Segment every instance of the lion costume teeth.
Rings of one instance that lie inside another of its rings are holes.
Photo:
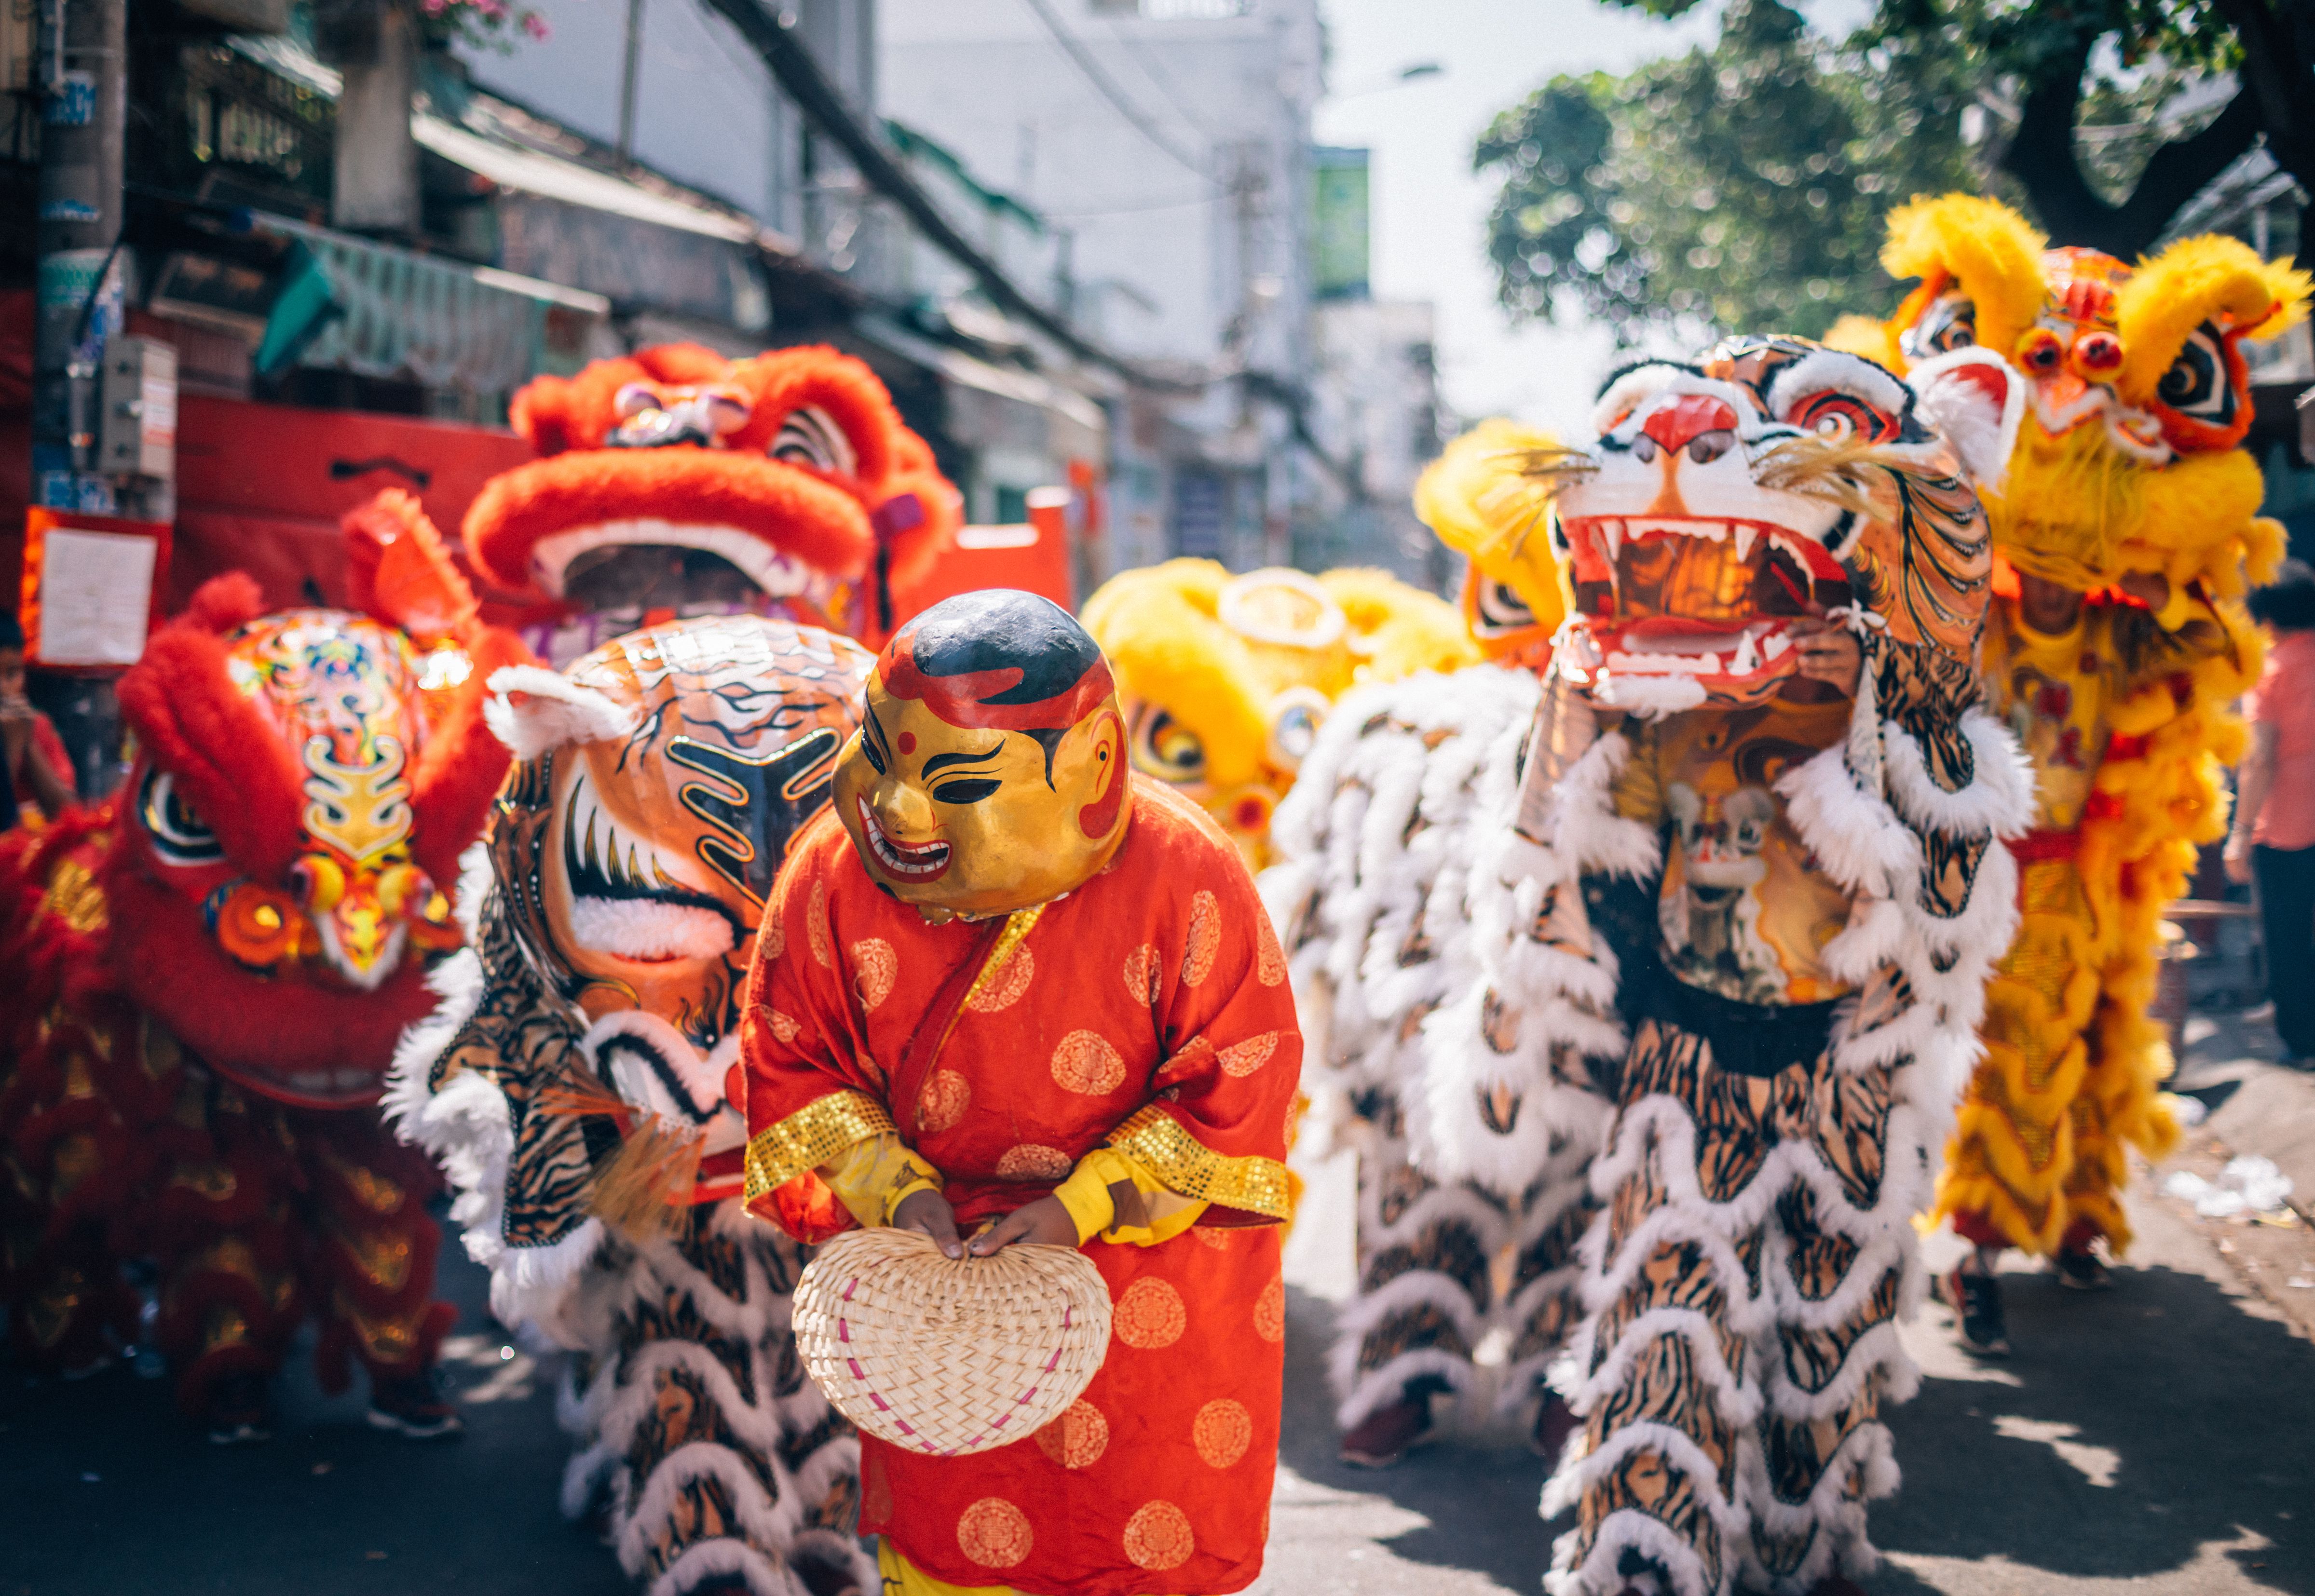
[[[2227,820],[2220,767],[2240,757],[2245,730],[2231,705],[2258,676],[2261,643],[2237,601],[2282,555],[2283,528],[2255,515],[2264,491],[2257,464],[2237,447],[2251,420],[2243,341],[2279,334],[2305,315],[2309,277],[2222,236],[2182,239],[2133,267],[2092,251],[2054,249],[2014,210],[1956,194],[1894,212],[1884,265],[1921,283],[1885,325],[1851,325],[1849,341],[1905,364],[1980,345],[2011,356],[2026,375],[2033,399],[2001,486],[1985,498],[2000,563],[1982,665],[1991,698],[2034,755],[2041,784],[2036,829],[2019,844],[2025,920],[1989,992],[1985,1051],[1948,1150],[1936,1207],[1974,1241],[2044,1253],[2103,1238],[2118,1252],[2131,1238],[2119,1198],[2129,1147],[2158,1157],[2178,1136],[2160,1084],[2172,1069],[2168,1041],[2145,1015],[2155,984],[2159,917]],[[2019,574],[2087,597],[2071,630],[2044,634],[2025,621]],[[2158,608],[2122,590],[2130,581],[2167,595]]]

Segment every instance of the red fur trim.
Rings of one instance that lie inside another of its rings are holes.
[[[532,549],[547,536],[588,525],[634,517],[739,528],[788,554],[836,575],[859,575],[875,546],[865,509],[847,489],[789,465],[728,450],[673,448],[645,450],[580,449],[519,467],[489,481],[464,519],[464,533],[473,563],[491,581],[517,591],[532,590]]]
[[[462,528],[471,558],[494,582],[516,590],[531,590],[530,552],[540,538],[577,527],[634,516],[735,526],[834,575],[867,575],[876,545],[866,513],[908,492],[918,499],[922,518],[890,540],[892,573],[901,582],[921,579],[962,521],[961,496],[939,472],[928,446],[902,423],[885,387],[866,365],[826,345],[785,349],[732,363],[696,345],[662,345],[622,359],[594,362],[572,378],[541,377],[518,393],[511,407],[512,424],[546,459],[494,479],[475,501]],[[719,449],[608,450],[602,447],[617,422],[616,396],[631,382],[664,386],[721,386],[749,396],[751,419]],[[765,456],[787,413],[806,403],[822,408],[850,439],[858,468],[848,477],[771,461]]]
[[[209,633],[225,633],[250,622],[265,611],[262,591],[255,579],[236,570],[211,579],[197,590],[177,622]]]
[[[201,926],[198,908],[180,894],[146,878],[132,847],[115,847],[102,877],[111,901],[112,964],[126,992],[163,1023],[186,1048],[236,1083],[262,1095],[305,1106],[345,1107],[376,1100],[401,1030],[430,1012],[437,1000],[425,986],[419,961],[408,955],[395,973],[373,993],[324,989],[299,971],[267,978],[250,973],[233,962]],[[284,1075],[327,1067],[373,1070],[380,1084],[374,1089],[325,1101],[312,1101],[271,1084]]]
[[[544,457],[568,449],[600,448],[618,419],[615,408],[617,391],[632,383],[693,386],[729,380],[733,363],[715,351],[697,344],[678,343],[646,347],[628,357],[591,362],[572,377],[542,377],[519,389],[510,404],[510,425]]]
[[[413,494],[389,487],[341,518],[348,563],[347,585],[350,606],[386,625],[405,630],[422,646],[430,646],[459,635],[475,617],[479,606],[468,583],[454,564],[446,544]]]
[[[234,864],[254,880],[278,882],[297,856],[302,840],[303,774],[263,712],[233,687],[226,669],[226,650],[219,637],[185,619],[169,625],[150,641],[141,660],[119,681],[118,700],[155,762],[171,773],[218,838]],[[221,578],[203,588],[204,593],[232,578]]]
[[[537,662],[528,648],[512,634],[494,627],[475,631],[466,643],[472,668],[433,728],[412,778],[413,820],[412,851],[414,861],[446,891],[457,882],[460,854],[483,833],[492,802],[510,763],[510,754],[483,721],[490,676],[503,666]]]
[[[864,496],[883,497],[877,491],[894,469],[900,438],[907,432],[883,384],[864,362],[824,345],[775,350],[733,365],[729,380],[754,395],[749,423],[727,439],[734,449],[760,454],[773,444],[787,414],[810,404],[826,411],[849,438],[857,457],[853,481]]]

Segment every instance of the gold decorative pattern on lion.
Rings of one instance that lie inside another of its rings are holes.
[[[2172,1068],[2168,1042],[2146,1013],[2154,991],[2159,917],[2227,820],[2219,768],[2240,757],[2245,732],[2231,704],[2258,675],[2261,643],[2238,601],[2281,557],[2283,528],[2257,515],[2262,478],[2240,443],[2252,419],[2243,340],[2280,334],[2305,313],[2309,277],[2224,236],[2183,239],[2133,267],[2091,250],[2052,248],[2018,214],[1994,201],[1952,194],[1893,213],[1884,265],[1920,283],[1888,324],[1847,328],[1850,343],[1903,368],[1965,344],[1994,349],[2027,375],[2031,401],[2004,483],[1985,495],[1998,554],[1983,662],[1990,694],[2035,760],[2040,786],[2036,830],[2019,843],[2023,926],[1989,991],[1985,1059],[1962,1108],[1937,1204],[1971,1240],[2043,1253],[2131,1238],[2118,1199],[2129,1145],[2159,1155],[2178,1128],[2159,1086]]]
[[[1182,790],[1214,817],[1256,870],[1268,862],[1270,820],[1336,698],[1356,684],[1398,679],[1424,670],[1452,671],[1479,658],[1459,616],[1447,604],[1379,571],[1347,568],[1317,576],[1275,567],[1234,577],[1216,561],[1181,558],[1114,576],[1085,603],[1082,620],[1115,668],[1129,721],[1130,754],[1136,767]]]

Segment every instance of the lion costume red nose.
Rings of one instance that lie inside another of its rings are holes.
[[[1710,431],[1733,431],[1739,423],[1734,408],[1720,399],[1705,395],[1683,395],[1650,414],[1641,430],[1669,453],[1676,452],[1698,437]]]

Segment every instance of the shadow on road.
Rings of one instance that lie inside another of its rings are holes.
[[[2245,1583],[2281,1592],[2315,1593],[2315,1347],[2272,1319],[2255,1316],[2207,1277],[2158,1266],[2116,1271],[2116,1290],[2088,1296],[2065,1290],[2046,1272],[2004,1275],[2013,1357],[1980,1364],[1957,1348],[1942,1309],[1930,1306],[1908,1338],[1926,1373],[1919,1396],[1892,1416],[1905,1487],[1872,1513],[1873,1538],[1884,1552],[1956,1560],[1998,1559],[2054,1575],[2104,1579],[2143,1578],[2185,1569],[2222,1544]],[[1937,1588],[1893,1565],[1874,1579],[1873,1589],[1889,1593]]]
[[[171,1383],[116,1367],[80,1383],[31,1379],[13,1364],[0,1365],[0,1596],[183,1596],[226,1592],[234,1596],[624,1596],[629,1588],[608,1548],[556,1511],[566,1441],[553,1421],[551,1379],[521,1358],[502,1359],[483,1308],[487,1279],[453,1244],[442,1249],[439,1294],[460,1306],[463,1359],[448,1360],[469,1431],[457,1441],[412,1444],[367,1427],[365,1385],[334,1399],[318,1391],[305,1337],[277,1385],[279,1421],[271,1443],[225,1450],[213,1446],[176,1410]]]
[[[1551,1541],[1566,1524],[1546,1525],[1537,1507],[1548,1470],[1543,1460],[1523,1447],[1451,1440],[1415,1453],[1395,1468],[1375,1471],[1346,1466],[1338,1460],[1339,1434],[1333,1421],[1334,1399],[1326,1379],[1325,1359],[1333,1340],[1334,1311],[1327,1302],[1290,1289],[1282,1462],[1308,1481],[1344,1490],[1381,1496],[1429,1521],[1427,1525],[1382,1541],[1394,1555],[1409,1562],[1478,1572],[1513,1592],[1534,1592],[1549,1564]]]

